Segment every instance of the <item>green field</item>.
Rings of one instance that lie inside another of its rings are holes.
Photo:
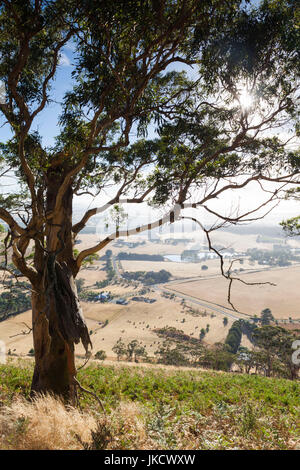
[[[96,400],[90,395],[80,392],[80,405],[83,413],[96,416],[101,429],[100,437],[96,437],[97,445],[93,441],[94,448],[127,449],[145,448],[150,449],[292,449],[299,448],[299,402],[300,390],[299,383],[287,380],[237,374],[183,370],[177,370],[139,367],[105,366],[92,365],[81,371],[78,376],[82,386],[94,392],[102,399],[106,412],[105,418]],[[11,407],[20,397],[28,397],[29,393],[32,368],[30,364],[15,365],[11,364],[0,366],[0,398],[2,409],[5,405]],[[14,429],[10,428],[10,439],[5,441],[5,432],[0,441],[0,448],[11,448],[16,445],[16,439],[11,440]],[[26,421],[28,427],[22,430],[25,436],[30,432],[30,419]],[[15,416],[16,423],[23,417]],[[27,448],[39,446],[27,444]],[[20,429],[14,431],[19,435]]]

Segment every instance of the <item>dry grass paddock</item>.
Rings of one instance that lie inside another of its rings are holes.
[[[246,285],[236,281],[233,284],[231,295],[231,299],[238,310],[252,315],[256,314],[259,315],[262,310],[266,308],[270,308],[275,318],[281,319],[283,318],[288,319],[289,317],[300,320],[300,292],[298,287],[300,276],[300,266],[292,266],[285,268],[277,268],[255,273],[239,274],[242,279],[251,283],[260,283],[260,285]],[[220,276],[213,279],[199,280],[181,283],[173,283],[170,287],[176,291],[211,302],[230,307],[227,300],[228,286],[228,281],[224,278]],[[263,284],[269,282],[276,285]]]

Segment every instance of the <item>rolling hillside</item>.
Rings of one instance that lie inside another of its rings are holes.
[[[300,449],[299,416],[299,383],[278,379],[270,379],[257,376],[151,367],[98,366],[92,365],[80,371],[79,378],[82,385],[97,394],[101,399],[105,409],[105,416],[94,397],[80,392],[81,410],[66,411],[62,404],[46,397],[30,404],[23,399],[28,397],[33,366],[25,361],[0,366],[0,449],[80,449],[84,448],[99,449],[252,449]]]

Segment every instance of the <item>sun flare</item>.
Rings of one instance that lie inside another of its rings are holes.
[[[239,94],[239,100],[241,107],[245,110],[249,109],[253,104],[253,98],[251,94],[250,95],[246,89],[243,89]]]

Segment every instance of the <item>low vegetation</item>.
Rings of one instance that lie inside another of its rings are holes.
[[[248,374],[252,373],[295,380],[299,377],[299,365],[294,364],[292,360],[293,351],[292,346],[293,342],[300,337],[300,330],[289,331],[278,326],[266,325],[259,327],[255,324],[244,320],[237,320],[231,325],[224,343],[219,343],[209,346],[203,341],[210,328],[209,324],[200,330],[198,337],[189,335],[174,327],[167,326],[152,330],[164,341],[154,353],[156,359],[150,358],[146,360],[161,364],[170,365],[196,367],[224,371],[239,371]],[[118,359],[127,358],[125,345],[121,337],[113,347]],[[253,350],[241,346],[242,336],[246,335],[253,345]],[[138,346],[138,340],[134,341]]]
[[[157,272],[152,271],[144,272],[146,271],[127,272],[127,271],[123,273],[123,276],[126,280],[131,281],[137,281],[141,282],[146,285],[150,285],[158,283],[163,283],[168,282],[171,276],[171,273],[163,269]]]
[[[266,265],[283,267],[284,266],[288,266],[292,264],[292,261],[299,263],[300,257],[292,253],[289,247],[284,245],[274,245],[272,250],[267,250],[254,248],[248,249],[246,253],[250,261],[257,261],[259,265]]]
[[[281,379],[275,379],[256,376],[187,370],[176,370],[140,367],[118,367],[92,365],[80,371],[78,378],[83,387],[92,390],[102,399],[106,414],[102,413],[96,400],[90,394],[83,394],[79,397],[81,409],[65,408],[63,404],[48,396],[28,402],[32,367],[30,363],[0,365],[0,449],[196,449],[296,449],[299,444],[299,430],[296,425],[299,418],[299,383]]]
[[[133,361],[138,362],[140,358],[146,359],[147,355],[145,344],[144,346],[141,341],[135,340],[130,341],[126,344],[120,337],[112,349],[115,353],[119,362],[121,359],[125,359],[128,361]]]
[[[10,316],[18,314],[23,312],[31,308],[31,304],[30,287],[28,283],[23,282],[19,283],[10,281],[3,283],[5,291],[0,294],[0,321],[4,320]]]

